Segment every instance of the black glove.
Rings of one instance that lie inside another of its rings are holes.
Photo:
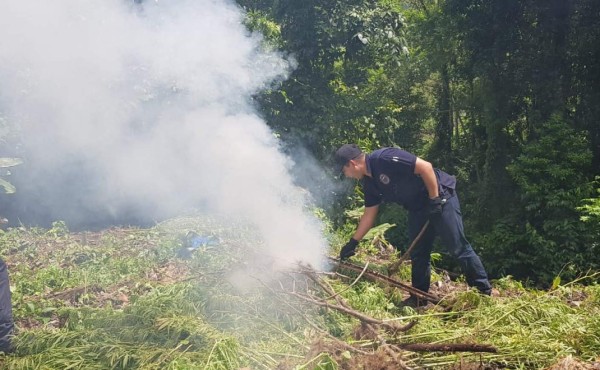
[[[342,247],[342,248],[339,256],[340,260],[344,260],[350,257],[355,255],[355,250],[359,243],[358,241],[352,238]]]
[[[435,219],[440,217],[442,213],[442,206],[443,202],[441,198],[439,196],[432,199],[429,199],[429,218],[431,219]]]

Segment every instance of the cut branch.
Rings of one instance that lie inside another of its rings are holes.
[[[440,298],[430,293],[422,291],[409,285],[400,282],[396,280],[377,272],[369,270],[367,270],[362,274],[366,277],[372,280],[384,283],[391,286],[404,290],[417,297],[426,300],[435,304],[440,304]],[[346,262],[340,261],[337,259],[329,257],[329,259],[338,263],[340,267],[348,269],[357,272],[362,272],[363,268],[359,266]]]
[[[444,352],[480,352],[497,353],[497,349],[493,346],[489,345],[475,344],[464,344],[458,343],[450,344],[438,344],[416,343],[410,344],[397,344],[397,346],[403,349],[415,352],[437,352],[435,351]]]
[[[282,303],[287,306],[301,316],[312,327],[318,332],[322,335],[328,338],[341,347],[347,350],[359,353],[365,355],[370,355],[370,353],[354,347],[351,345],[335,337],[328,332],[320,328],[318,325],[308,318],[306,314],[296,306],[291,304],[286,300],[281,298],[279,294],[273,288],[266,284],[261,280],[257,279],[263,286],[270,290],[274,297],[278,299]]]
[[[338,305],[330,303],[326,301],[318,300],[309,296],[295,292],[288,292],[292,295],[311,303],[319,306],[328,308],[336,310],[356,318],[365,323],[375,325],[381,326],[393,332],[400,331],[404,332],[407,331],[417,323],[415,321],[411,322],[406,325],[402,326],[393,325],[389,323],[373,318],[362,313],[345,306],[341,304]]]

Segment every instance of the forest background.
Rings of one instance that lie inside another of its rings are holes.
[[[457,176],[468,235],[493,277],[509,275],[546,286],[558,275],[568,279],[599,269],[599,245],[600,235],[598,185],[600,170],[600,3],[591,0],[571,1],[553,0],[540,2],[522,1],[408,0],[350,1],[237,0],[248,11],[250,27],[265,34],[271,45],[295,56],[297,67],[281,85],[257,97],[263,116],[293,156],[296,147],[303,147],[326,164],[336,147],[347,142],[357,142],[365,151],[384,146],[398,146],[431,161],[435,166]],[[387,207],[378,220],[398,225],[386,234],[392,245],[403,246],[410,244],[404,235],[403,212],[395,207]],[[338,225],[345,223],[344,208],[361,206],[360,196],[345,198],[343,193],[327,210]]]

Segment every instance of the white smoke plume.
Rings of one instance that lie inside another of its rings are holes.
[[[236,5],[225,0],[180,0],[135,2],[123,0],[95,0],[25,1],[2,0],[0,15],[0,118],[19,127],[29,180],[21,191],[31,195],[42,189],[56,197],[40,196],[40,205],[56,209],[67,200],[100,212],[118,213],[126,208],[140,213],[167,214],[191,206],[222,214],[245,218],[254,223],[275,256],[318,263],[325,244],[317,222],[306,212],[304,195],[294,185],[289,173],[292,160],[281,153],[276,138],[250,104],[252,95],[285,78],[292,63],[281,55],[263,50],[259,35],[250,34],[242,25],[243,15]],[[46,190],[67,184],[66,189]]]

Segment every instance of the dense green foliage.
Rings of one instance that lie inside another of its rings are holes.
[[[379,146],[399,146],[413,152],[458,177],[468,234],[494,276],[509,274],[546,285],[559,273],[570,279],[589,269],[598,270],[600,259],[595,250],[598,222],[580,223],[580,208],[586,199],[597,197],[590,184],[600,172],[600,72],[598,36],[600,28],[600,3],[593,0],[528,2],[515,0],[488,2],[477,0],[369,0],[335,1],[238,0],[239,4],[266,23],[279,25],[279,34],[267,34],[283,50],[296,58],[297,66],[288,82],[258,98],[266,120],[292,151],[301,145],[325,163],[340,142],[358,142],[366,151]],[[395,245],[405,245],[407,241],[401,237],[397,210],[383,214],[380,221],[398,224],[390,238]],[[358,198],[351,201],[342,198],[338,207],[329,207],[332,218],[338,222],[341,208],[361,204]]]
[[[336,304],[334,296],[319,294],[319,286],[306,284],[308,279],[296,265],[277,272],[252,227],[234,220],[198,215],[191,217],[169,220],[149,229],[112,229],[95,232],[71,233],[64,223],[58,222],[50,229],[17,228],[0,232],[1,252],[10,270],[16,331],[14,354],[0,356],[0,367],[4,369],[205,369],[347,369],[370,368],[397,369],[397,364],[378,351],[379,343],[369,336],[360,336],[363,328],[357,318],[331,308],[320,307],[297,297],[296,293],[310,294]],[[382,333],[390,343],[484,344],[498,347],[499,353],[402,352],[402,360],[411,368],[443,368],[469,364],[517,368],[545,368],[568,356],[574,356],[580,361],[592,362],[600,349],[600,292],[598,285],[558,284],[550,291],[529,290],[510,277],[495,281],[499,295],[490,298],[468,290],[464,282],[450,282],[444,274],[433,273],[434,286],[446,292],[442,305],[420,312],[398,304],[407,294],[358,277],[351,272],[321,273],[322,279],[345,300],[352,310],[389,323],[405,324],[416,319],[417,324],[405,333]],[[189,230],[216,238],[218,243],[203,245],[191,252],[186,249],[186,235]],[[383,259],[379,251],[365,248],[355,260],[371,259],[370,269],[386,269],[376,261]],[[410,274],[410,265],[404,265],[397,277],[405,281]]]

